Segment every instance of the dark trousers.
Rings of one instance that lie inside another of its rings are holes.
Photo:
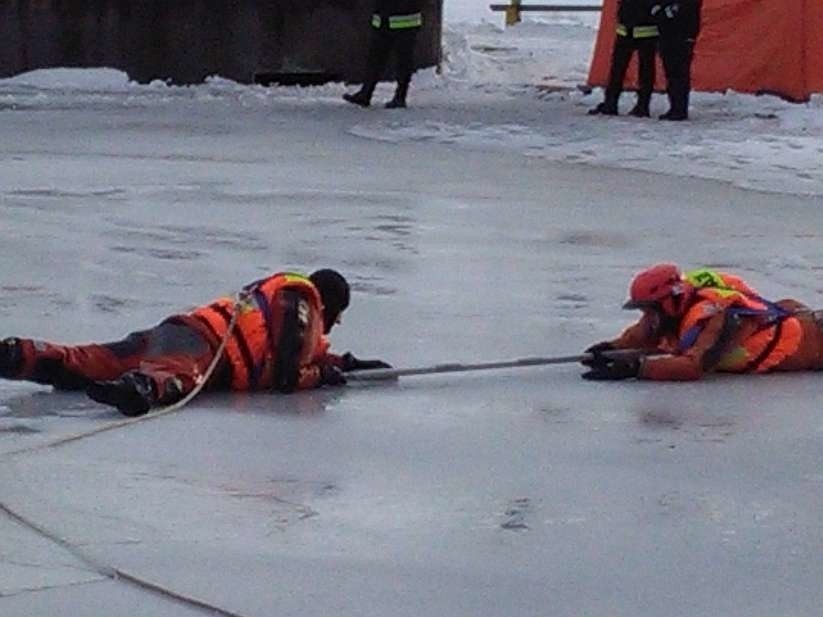
[[[688,112],[691,83],[691,67],[693,56],[694,42],[680,38],[660,37],[659,44],[659,49],[665,72],[667,84],[667,93],[669,100],[671,113],[686,116]]]
[[[206,371],[214,356],[213,349],[200,333],[181,323],[166,321],[151,329],[132,333],[119,342],[70,346],[18,338],[22,354],[20,368],[16,375],[3,375],[7,378],[32,381],[68,390],[85,389],[91,382],[115,380],[125,373],[134,371],[144,374],[153,382],[158,400],[164,403],[174,402],[164,398],[169,380],[176,380],[174,391],[177,400],[187,394],[195,387],[198,377]]]
[[[631,57],[636,50],[638,54],[638,83],[637,104],[642,108],[648,108],[651,99],[655,78],[655,56],[657,48],[657,38],[636,39],[624,36],[617,36],[613,49],[609,80],[605,95],[604,106],[617,110],[618,100],[623,89],[623,84]]]
[[[404,100],[414,71],[414,52],[417,32],[420,28],[414,28],[391,30],[384,26],[378,29],[373,28],[369,52],[367,60],[366,77],[363,86],[365,93],[371,96],[376,86],[384,72],[392,52],[395,54],[395,67],[397,79],[397,92],[396,97]]]

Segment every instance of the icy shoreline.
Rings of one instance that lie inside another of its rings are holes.
[[[590,118],[584,113],[601,99],[600,91],[584,94],[575,87],[585,81],[594,35],[592,16],[527,22],[507,30],[489,23],[451,25],[444,34],[444,62],[439,73],[429,69],[415,76],[410,109],[407,113],[390,113],[378,108],[365,111],[353,122],[340,97],[346,88],[339,84],[310,88],[269,88],[242,85],[216,77],[201,86],[172,87],[160,82],[144,85],[131,84],[123,73],[109,69],[65,69],[43,70],[0,81],[0,110],[2,114],[133,106],[218,105],[226,115],[236,108],[272,111],[297,107],[314,109],[322,121],[349,123],[342,128],[360,137],[398,143],[423,141],[460,147],[511,151],[552,161],[637,170],[719,180],[752,190],[803,195],[823,195],[823,96],[804,104],[792,104],[770,96],[758,97],[735,93],[695,93],[691,122],[675,125],[630,118]],[[666,111],[665,95],[654,96],[653,114]],[[391,94],[390,84],[381,84],[375,105]],[[625,94],[622,101],[623,112],[632,104],[633,93]]]

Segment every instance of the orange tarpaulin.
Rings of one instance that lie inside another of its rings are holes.
[[[807,100],[812,92],[823,92],[823,0],[703,0],[702,29],[696,46],[692,74],[693,89],[705,91],[724,91],[728,89],[751,93],[773,93],[795,101]],[[600,25],[588,80],[591,86],[606,86],[615,34],[617,0],[604,0]],[[628,69],[626,88],[636,87],[636,57]],[[658,61],[657,90],[665,89],[664,74]]]

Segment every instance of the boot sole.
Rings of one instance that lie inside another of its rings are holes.
[[[97,402],[106,405],[115,407],[123,414],[131,417],[144,415],[149,411],[150,407],[139,393],[103,383],[94,383],[87,387],[86,392],[87,396]]]
[[[370,106],[370,102],[367,102],[355,100],[349,97],[343,96],[343,100],[354,105],[355,105],[366,108]]]

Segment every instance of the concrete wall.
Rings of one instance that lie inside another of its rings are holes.
[[[213,74],[243,82],[252,82],[256,74],[283,71],[325,71],[339,75],[344,81],[362,80],[370,28],[372,0],[0,0],[0,78],[38,68],[53,67],[110,67],[123,70],[138,82],[164,78],[175,83],[196,83]],[[440,59],[442,0],[426,0],[424,14],[425,26],[420,34],[416,59],[419,67],[436,65]]]

